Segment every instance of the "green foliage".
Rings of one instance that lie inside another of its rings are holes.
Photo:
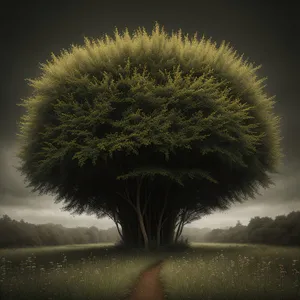
[[[26,222],[13,220],[8,215],[3,215],[0,219],[0,248],[11,248],[34,247],[38,247],[54,245],[61,245],[80,244],[114,242],[119,238],[118,232],[115,228],[111,228],[104,230],[100,230],[93,226],[88,228],[86,227],[66,228],[61,225],[48,223],[49,224],[41,224],[37,225]]]
[[[299,232],[300,226],[300,211],[294,211],[286,216],[281,214],[274,219],[267,217],[253,217],[247,226],[237,225],[228,229],[215,229],[208,233],[207,234],[204,239],[208,242],[242,243],[284,245],[295,246],[299,246],[300,242],[300,236]]]
[[[21,103],[27,111],[20,124],[20,156],[22,163],[21,170],[36,191],[53,193],[70,202],[72,208],[83,207],[86,200],[79,199],[77,191],[94,189],[89,198],[103,194],[103,199],[114,198],[105,191],[109,184],[117,186],[116,179],[123,180],[128,178],[162,176],[173,182],[189,187],[192,199],[200,188],[207,199],[218,199],[222,202],[241,199],[241,195],[253,196],[259,185],[267,186],[270,180],[266,172],[275,172],[281,157],[279,127],[279,118],[273,114],[274,99],[267,96],[263,85],[264,79],[257,78],[256,72],[257,68],[240,56],[225,42],[218,47],[211,40],[183,37],[181,32],[168,36],[157,23],[150,36],[144,29],[138,29],[131,37],[127,29],[122,36],[116,30],[114,39],[106,36],[102,39],[94,40],[85,39],[85,46],[72,46],[70,50],[63,50],[59,56],[52,54],[52,60],[42,65],[41,77],[29,81],[34,90],[33,95]],[[187,193],[186,189],[178,196]]]
[[[159,175],[159,176],[163,176],[168,177],[168,178],[182,186],[184,186],[183,182],[183,178],[187,178],[192,179],[197,178],[201,180],[203,178],[208,180],[214,183],[217,183],[214,179],[210,177],[207,173],[201,170],[196,169],[196,170],[191,169],[183,170],[174,170],[173,168],[172,172],[168,170],[160,168],[153,168],[149,167],[144,169],[142,168],[137,168],[133,171],[124,175],[118,176],[117,179],[120,180],[137,177],[148,177],[152,178]]]

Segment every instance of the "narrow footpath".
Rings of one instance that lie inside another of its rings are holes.
[[[160,281],[159,275],[161,267],[162,267],[163,261],[160,261],[154,266],[142,273],[142,274],[133,290],[132,294],[129,298],[129,300],[163,300],[164,298],[164,294],[162,285]]]

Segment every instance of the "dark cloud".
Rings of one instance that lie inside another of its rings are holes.
[[[24,178],[21,175],[16,169],[18,165],[18,160],[16,157],[16,148],[4,148],[0,153],[0,164],[1,168],[0,175],[0,181],[1,185],[0,188],[2,192],[5,196],[9,195],[14,197],[16,199],[21,199],[25,198],[32,197],[32,193],[30,191],[26,186],[24,182]],[[12,202],[16,205],[20,202],[16,200]]]

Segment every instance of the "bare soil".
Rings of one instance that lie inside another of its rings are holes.
[[[164,296],[163,287],[160,281],[159,274],[163,263],[161,260],[159,263],[142,273],[142,274],[133,290],[132,294],[129,298],[129,300],[163,300]]]

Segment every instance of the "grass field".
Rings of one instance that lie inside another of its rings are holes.
[[[89,244],[51,247],[14,249],[6,249],[0,250],[0,300],[17,299],[50,299],[54,300],[69,299],[98,299],[103,300],[126,299],[139,276],[141,272],[159,260],[166,259],[160,275],[165,290],[166,300],[189,299],[279,299],[300,299],[300,248],[293,248],[258,245],[226,244],[192,244],[192,248],[181,252],[175,251],[154,252],[149,255],[142,251],[119,251],[109,244]]]
[[[225,244],[192,244],[193,247],[180,256],[174,256],[166,261],[161,273],[161,279],[165,288],[165,292],[170,300],[189,299],[258,299],[270,299],[274,300],[281,299],[291,300],[296,299],[300,300],[300,248],[279,247],[259,245]]]
[[[49,299],[55,300],[70,299],[96,299],[100,300],[113,299],[124,299],[130,292],[141,272],[146,269],[158,260],[162,256],[158,254],[152,255],[146,255],[141,251],[121,252],[108,244],[89,244],[85,245],[77,245],[50,247],[0,250],[0,300],[35,299],[44,300]]]

